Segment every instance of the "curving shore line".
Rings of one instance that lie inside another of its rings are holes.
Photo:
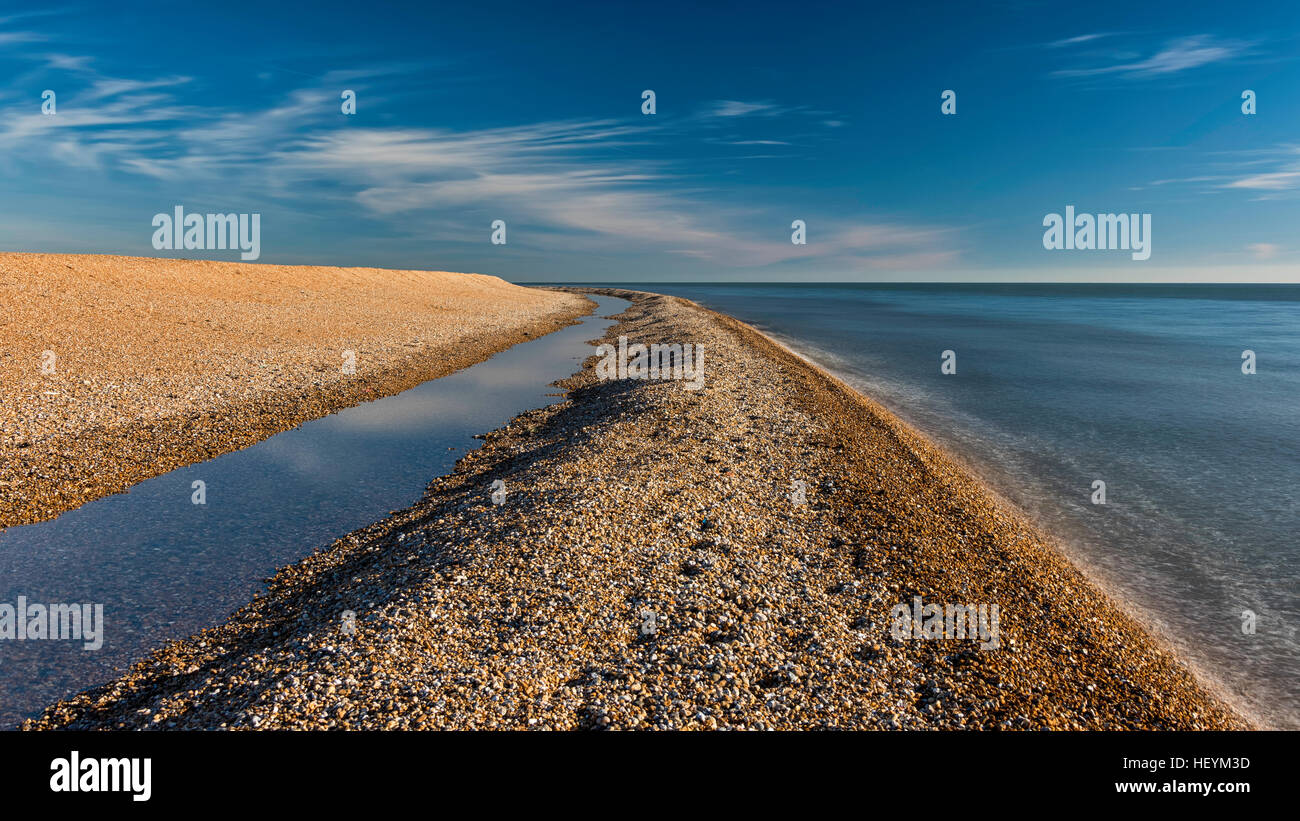
[[[1250,723],[1201,689],[1189,673],[1063,558],[1041,535],[961,468],[879,406],[742,323],[679,298],[607,289],[586,289],[634,300],[606,339],[704,345],[704,388],[692,391],[683,380],[599,380],[594,357],[569,381],[566,401],[519,416],[433,483],[420,503],[281,570],[261,595],[223,624],[163,648],[116,681],[54,705],[23,728],[477,728],[784,729],[788,728],[1245,729]],[[996,642],[896,631],[896,605],[910,605],[998,606]],[[504,504],[493,504],[492,484],[505,482]]]
[[[516,286],[493,276],[430,271],[275,265],[91,255],[0,253],[0,339],[0,529],[44,520],[168,471],[246,447],[270,436],[359,403],[391,395],[474,364],[517,343],[569,325],[593,309],[589,299]],[[351,373],[345,372],[345,352],[353,353]]]

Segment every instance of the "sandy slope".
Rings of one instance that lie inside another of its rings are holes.
[[[250,444],[269,435],[364,400],[396,392],[478,361],[516,342],[554,329],[589,310],[590,302],[572,295],[519,287],[492,276],[443,272],[271,265],[87,255],[0,253],[0,527],[43,520],[149,477]],[[355,375],[344,374],[344,353],[355,351]],[[53,351],[54,374],[42,373],[43,351]]]

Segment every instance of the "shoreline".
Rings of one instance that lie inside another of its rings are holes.
[[[797,341],[751,325],[753,331],[793,356],[839,381],[845,388],[867,399],[895,422],[908,430],[956,465],[957,469],[970,475],[999,506],[1011,511],[1036,531],[1040,531],[1068,563],[1073,566],[1117,608],[1136,623],[1144,634],[1191,672],[1193,680],[1210,695],[1243,718],[1256,729],[1286,729],[1272,724],[1267,717],[1259,714],[1199,659],[1190,657],[1180,649],[1168,625],[1146,607],[1126,596],[1122,585],[1091,562],[1083,552],[1072,544],[1069,534],[1058,532],[1036,520],[1016,501],[1006,484],[1009,480],[993,471],[975,456],[941,443],[919,422],[908,417],[903,410],[889,407],[862,389],[855,387],[852,380],[832,365],[819,363],[814,355],[799,350]]]
[[[421,502],[284,568],[260,596],[224,623],[158,650],[118,680],[53,705],[23,728],[731,728],[1244,729],[1252,725],[1206,693],[1182,665],[1064,558],[1037,530],[925,438],[838,378],[743,323],[676,297],[585,286],[567,289],[634,300],[605,338],[704,344],[705,388],[694,392],[673,381],[599,381],[594,357],[562,385],[571,393],[559,404],[521,415],[432,483]],[[1001,606],[1000,647],[983,652],[976,641],[900,638],[889,629],[891,608],[918,597],[927,603],[989,603]],[[493,505],[488,488],[499,477],[508,490],[504,505]],[[786,496],[799,476],[808,490],[801,505]],[[343,628],[344,611],[356,614],[353,633]]]
[[[307,422],[466,368],[516,344],[570,325],[595,307],[588,300],[539,298],[539,291],[480,274],[316,266],[286,266],[179,259],[0,252],[0,288],[11,314],[0,325],[13,340],[0,355],[0,469],[0,534],[6,528],[41,522],[164,473],[241,449]],[[56,352],[54,375],[40,372],[42,350]],[[355,374],[343,374],[340,354],[354,351]]]

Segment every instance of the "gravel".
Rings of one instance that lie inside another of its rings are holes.
[[[162,648],[116,681],[53,705],[24,729],[662,729],[1224,729],[1249,725],[1199,686],[1186,669],[1067,562],[1047,539],[952,460],[880,407],[743,324],[678,298],[610,290],[635,302],[607,337],[705,345],[705,388],[694,391],[675,381],[597,381],[594,358],[564,386],[571,392],[561,404],[519,416],[432,484],[419,504],[348,536],[280,572],[261,595],[223,624]],[[891,607],[920,595],[926,603],[998,604],[1001,647],[982,651],[977,640],[896,638],[890,629]],[[505,481],[504,504],[493,504],[492,482]],[[806,503],[794,504],[793,481],[806,483]]]
[[[520,287],[491,276],[424,271],[272,265],[85,255],[0,253],[0,486],[0,528],[41,521],[151,477],[240,448],[329,413],[402,390],[475,363],[511,345],[564,326],[592,309],[591,301],[572,295]],[[355,353],[355,374],[344,373],[344,351]],[[43,373],[47,350],[53,353],[53,373]]]

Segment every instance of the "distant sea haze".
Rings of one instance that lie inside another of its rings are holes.
[[[975,467],[979,474],[1056,536],[1070,557],[1169,644],[1212,685],[1267,725],[1300,729],[1299,547],[1300,516],[1300,285],[731,285],[643,284],[628,287],[683,296],[756,325],[873,397]],[[944,351],[951,352],[956,372],[941,372]],[[1098,482],[1104,483],[1105,504],[1096,504]]]

